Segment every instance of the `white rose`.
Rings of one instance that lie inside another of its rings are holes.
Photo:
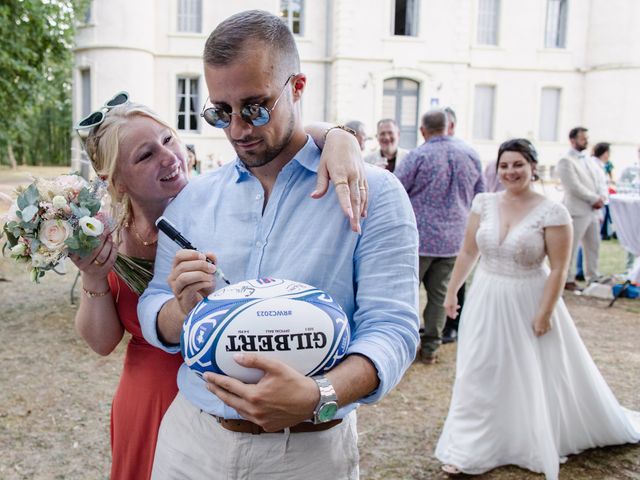
[[[56,195],[52,200],[53,207],[57,209],[61,209],[65,207],[67,205],[67,201],[66,198],[60,195]]]
[[[88,182],[83,178],[77,175],[61,175],[55,179],[55,183],[57,186],[67,190],[69,189],[76,193],[80,191],[83,187],[88,186]]]
[[[88,236],[96,237],[102,234],[104,230],[104,226],[101,221],[94,217],[85,216],[79,219],[79,224],[83,232]]]
[[[12,256],[22,256],[26,253],[27,249],[27,246],[23,243],[19,243],[12,247],[10,251]]]
[[[71,236],[73,232],[70,224],[63,220],[45,220],[40,227],[39,235],[39,239],[45,247],[46,247],[50,250],[59,250],[63,245],[65,240]]]

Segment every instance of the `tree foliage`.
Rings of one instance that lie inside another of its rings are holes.
[[[87,8],[88,0],[3,0],[0,5],[0,113],[0,163],[8,163],[12,152],[20,163],[33,164],[68,164],[70,157],[71,116],[71,76],[73,60],[72,48],[74,39],[77,14]]]

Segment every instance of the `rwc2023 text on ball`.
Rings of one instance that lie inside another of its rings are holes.
[[[207,371],[224,374],[249,383],[255,383],[265,374],[261,370],[242,367],[233,360],[234,353],[250,352],[282,361],[304,375],[316,375],[332,368],[345,356],[350,340],[349,322],[342,308],[327,293],[304,283],[281,279],[264,278],[236,283],[211,294],[196,305],[185,320],[181,337],[181,351],[186,365],[200,375]]]

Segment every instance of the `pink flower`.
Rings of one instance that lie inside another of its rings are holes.
[[[64,246],[64,242],[68,237],[72,235],[72,228],[70,224],[63,220],[45,220],[40,228],[39,235],[39,239],[45,247],[51,250],[59,250]]]

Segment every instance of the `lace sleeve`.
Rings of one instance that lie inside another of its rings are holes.
[[[558,226],[570,224],[572,221],[569,213],[565,206],[561,204],[554,202],[548,210],[544,216],[543,223],[543,227]]]
[[[481,215],[483,208],[484,200],[486,195],[483,193],[479,193],[473,198],[471,208],[471,212]]]

